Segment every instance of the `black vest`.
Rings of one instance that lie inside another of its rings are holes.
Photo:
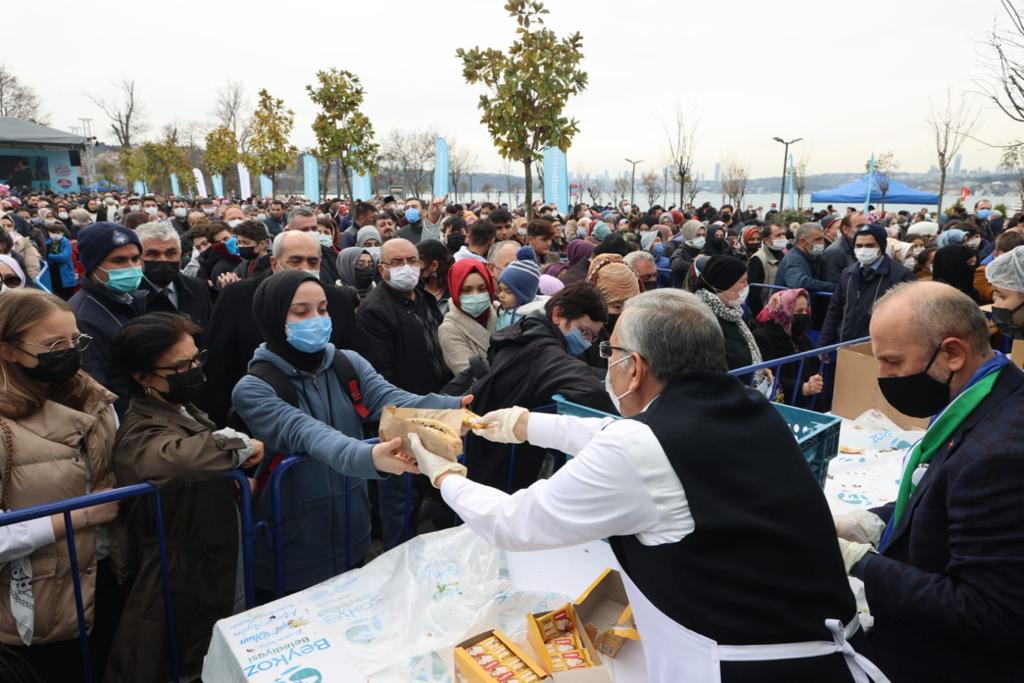
[[[766,399],[728,375],[700,370],[669,386],[645,413],[633,418],[650,426],[683,486],[696,529],[677,543],[643,546],[634,535],[610,539],[617,560],[642,593],[664,614],[689,629],[727,645],[787,643],[814,640],[833,640],[824,623],[829,618],[849,622],[857,609],[843,567],[830,510],[787,424]]]

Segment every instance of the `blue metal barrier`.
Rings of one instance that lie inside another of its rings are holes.
[[[170,663],[172,679],[176,683],[180,680],[180,667],[170,584],[168,554],[160,492],[156,486],[148,483],[141,483],[22,509],[0,513],[0,527],[59,514],[63,515],[74,592],[83,667],[83,680],[90,683],[93,679],[80,576],[78,570],[77,551],[71,513],[75,510],[152,494],[154,502],[161,567],[161,580],[165,605],[165,613],[169,637]],[[242,534],[243,570],[247,610],[255,605],[254,580],[252,552],[255,532],[252,523],[252,503],[248,480],[243,473],[233,470],[219,476],[234,479],[239,485],[240,499],[239,503]]]
[[[827,356],[825,363],[830,364],[834,361],[838,349],[859,344],[870,341],[870,336],[844,342],[799,353],[773,360],[732,370],[728,374],[737,377],[750,376],[748,384],[753,385],[756,371],[768,369],[773,371],[774,376],[770,396],[776,396],[781,380],[781,367],[793,363],[798,363],[793,394],[788,403],[795,406],[800,392],[804,363],[806,359]],[[825,382],[822,393],[826,393],[828,389],[829,374],[825,372],[822,376]],[[817,394],[812,400],[811,404],[812,408],[816,404]]]

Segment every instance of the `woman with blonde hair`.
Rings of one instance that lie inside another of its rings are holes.
[[[2,481],[0,510],[15,510],[80,496],[113,486],[111,455],[116,426],[112,405],[116,397],[80,369],[81,353],[91,339],[78,331],[74,315],[66,302],[38,289],[16,289],[0,295],[0,477]],[[90,645],[93,672],[101,672],[116,620],[117,592],[107,560],[109,541],[104,525],[116,518],[116,503],[71,512],[78,566],[71,569],[63,515],[12,526],[9,534],[0,536],[0,641],[29,661],[45,681],[80,680],[82,673],[78,624],[71,570],[79,573],[87,629],[92,633]]]

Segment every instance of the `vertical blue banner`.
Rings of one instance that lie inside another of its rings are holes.
[[[179,182],[176,174],[172,173],[170,175],[170,180],[172,195],[175,197],[180,197],[181,195]]]
[[[273,185],[270,178],[261,174],[259,177],[259,185],[260,195],[264,198],[273,198]]]
[[[866,195],[863,207],[863,213],[867,214],[871,195],[875,181],[875,162],[874,153],[872,152],[871,158],[869,164],[869,170]]]
[[[439,198],[446,196],[449,192],[449,149],[448,144],[444,138],[437,137],[435,147],[435,161],[433,181],[433,193],[434,197]]]
[[[312,202],[318,202],[320,198],[318,161],[312,154],[304,154],[302,158],[303,163],[304,185],[304,193],[307,199]]]
[[[546,147],[543,152],[544,170],[544,200],[546,204],[554,204],[562,215],[566,215],[569,210],[569,186],[566,154],[556,147]]]
[[[357,174],[354,170],[351,173],[351,191],[353,200],[362,200],[366,201],[372,198],[373,195],[371,177],[369,174]]]
[[[145,184],[141,181],[135,181],[133,188],[135,195],[145,195],[146,193]]]
[[[211,176],[213,188],[214,196],[219,197],[224,197],[223,182],[223,178],[220,174],[216,174]]]
[[[200,169],[194,167],[192,171],[195,179],[198,196],[203,197],[209,197],[203,175]]]
[[[250,175],[248,170],[242,162],[237,162],[237,168],[241,198],[246,199],[252,196],[252,191]]]

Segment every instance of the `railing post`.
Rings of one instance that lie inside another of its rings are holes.
[[[84,606],[74,533],[70,509],[63,512],[66,536],[69,554],[69,567],[72,577],[79,631],[79,636],[83,667],[83,672],[86,682],[90,683],[93,679],[89,642],[84,611]]]

